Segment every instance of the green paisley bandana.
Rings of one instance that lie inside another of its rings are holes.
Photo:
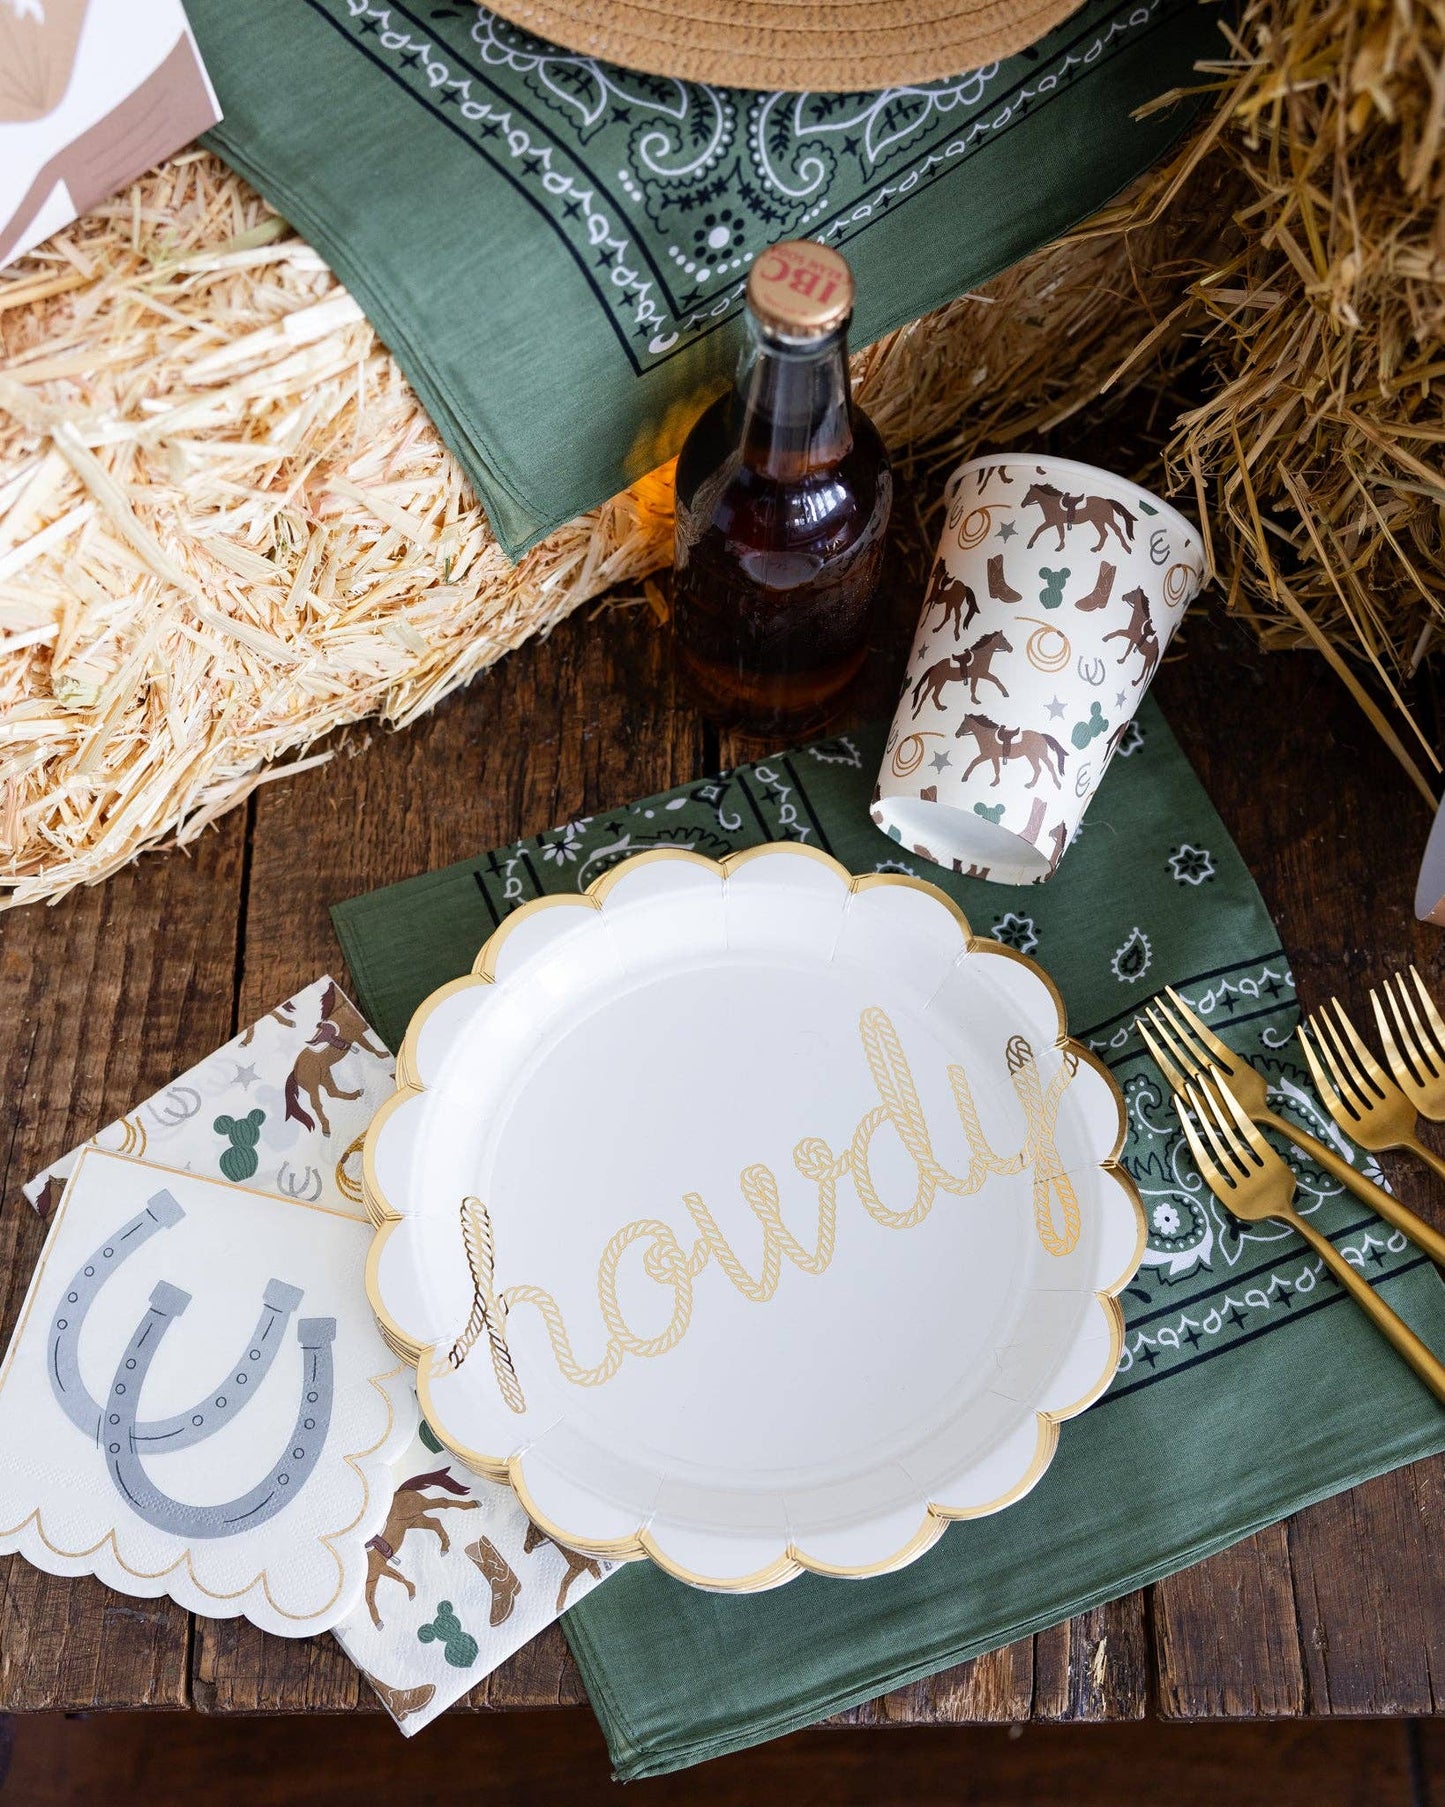
[[[1010,888],[966,879],[908,857],[868,821],[868,802],[883,746],[883,729],[837,737],[550,832],[338,906],[332,913],[366,1014],[394,1049],[415,1007],[435,987],[467,970],[487,935],[515,905],[542,894],[580,890],[620,859],[651,846],[684,846],[713,857],[775,839],[822,846],[855,872],[912,871],[953,895],[975,928],[1035,956],[1060,985],[1072,1033],[1109,1063],[1127,1096],[1130,1126],[1123,1159],[1139,1185],[1150,1227],[1145,1263],[1123,1296],[1127,1345],[1111,1391],[1063,1432],[1056,1458],[1033,1493],[996,1517],[953,1525],[929,1554],[895,1575],[851,1583],[804,1576],[768,1594],[723,1598],[684,1587],[645,1562],[624,1566],[563,1622],[622,1778],[665,1772],[772,1737],[1071,1616],[1181,1568],[1318,1499],[1445,1446],[1445,1415],[1291,1231],[1235,1222],[1200,1184],[1161,1081],[1131,1028],[1140,1005],[1166,982],[1270,1078],[1278,1106],[1379,1177],[1371,1161],[1342,1140],[1314,1097],[1291,1035],[1297,1014],[1288,960],[1247,870],[1152,699],[1146,698],[1054,880],[1042,887]],[[1445,1288],[1426,1258],[1328,1177],[1300,1160],[1298,1202],[1436,1350],[1445,1350]]]
[[[1187,124],[1196,101],[1134,119],[1135,109],[1193,78],[1195,60],[1218,52],[1217,10],[1192,0],[1093,0],[1027,53],[951,79],[865,95],[753,93],[635,74],[540,42],[477,7],[398,0],[188,0],[187,10],[225,116],[206,140],[314,244],[360,302],[474,484],[500,541],[514,557],[554,526],[597,504],[673,454],[700,407],[730,378],[737,354],[743,288],[753,256],[782,237],[810,235],[844,250],[858,276],[857,345],[951,300],[1087,216],[1154,161]]]

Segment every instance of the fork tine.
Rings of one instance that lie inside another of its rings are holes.
[[[1388,978],[1382,987],[1383,999],[1380,990],[1371,988],[1370,998],[1377,1029],[1389,1064],[1398,1078],[1401,1073],[1407,1074],[1413,1082],[1419,1083],[1421,1061],[1415,1046],[1415,1040],[1406,1025],[1393,991],[1391,982]],[[1387,1002],[1399,1026],[1399,1041],[1392,1029],[1385,1008]]]
[[[1416,967],[1412,963],[1410,973],[1434,1036],[1436,1047],[1445,1052],[1445,1023]],[[1400,988],[1404,991],[1403,977],[1400,978]]]
[[[1208,1075],[1209,1089],[1217,1102],[1222,1104],[1237,1138],[1242,1138],[1253,1157],[1255,1166],[1262,1166],[1273,1152],[1262,1133],[1216,1072],[1212,1070]]]
[[[1302,1022],[1297,1026],[1296,1035],[1304,1052],[1316,1089],[1330,1114],[1337,1122],[1342,1115],[1354,1120],[1358,1117],[1358,1113],[1343,1103],[1339,1095],[1326,1077],[1320,1056],[1308,1031],[1306,1023]],[[1329,1058],[1327,1049],[1324,1058]]]
[[[1213,1062],[1224,1074],[1233,1074],[1235,1070],[1236,1056],[1230,1048],[1208,1029],[1191,1008],[1172,986],[1166,986],[1164,990],[1186,1023],[1214,1058]]]
[[[1382,1098],[1385,1094],[1386,1076],[1368,1047],[1363,1041],[1339,999],[1335,997],[1332,1001],[1337,1018],[1356,1056],[1357,1070],[1361,1071],[1370,1085]]]
[[[1191,1049],[1179,1033],[1176,1025],[1155,1002],[1149,1005],[1145,1014],[1155,1032],[1181,1067],[1185,1075],[1191,1075],[1200,1071],[1205,1063],[1200,1055]]]
[[[1221,1117],[1212,1091],[1202,1075],[1190,1084],[1187,1094],[1203,1131],[1217,1155],[1221,1166],[1226,1172],[1232,1168],[1241,1179],[1248,1176],[1249,1166]]]
[[[1160,995],[1156,995],[1148,1007],[1151,1020],[1157,1031],[1167,1032],[1171,1047],[1183,1059],[1186,1073],[1193,1074],[1200,1072],[1209,1064],[1211,1057],[1209,1049],[1195,1034],[1189,1022],[1165,1002]]]
[[[1136,1019],[1135,1026],[1149,1054],[1161,1071],[1171,1091],[1176,1095],[1184,1089],[1185,1081],[1184,1076],[1167,1057],[1159,1043],[1147,1025],[1143,1017]]]
[[[1396,976],[1395,991],[1410,1021],[1401,1023],[1402,1030],[1411,1048],[1415,1063],[1430,1077],[1439,1078],[1441,1061],[1439,1045],[1442,1038],[1436,1037],[1421,1023],[1414,999],[1405,985],[1403,976]],[[1417,989],[1424,997],[1432,1028],[1439,1018],[1418,974],[1412,966],[1411,972]]]
[[[1196,1164],[1205,1182],[1215,1191],[1234,1191],[1236,1180],[1217,1164],[1205,1146],[1200,1132],[1181,1098],[1177,1094],[1174,1099],[1174,1106]]]
[[[1314,1014],[1310,1022],[1337,1084],[1344,1093],[1351,1094],[1352,1106],[1357,1104],[1359,1094],[1365,1090],[1364,1081],[1356,1071],[1346,1046],[1326,1006]],[[1352,1110],[1352,1114],[1359,1114],[1358,1110]]]

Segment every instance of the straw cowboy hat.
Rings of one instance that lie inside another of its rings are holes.
[[[1027,47],[1076,10],[1082,0],[504,0],[492,10],[543,39],[637,70],[699,82],[756,89],[868,91],[931,80],[984,66]]]

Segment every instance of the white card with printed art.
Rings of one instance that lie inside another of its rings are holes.
[[[362,1140],[371,1117],[393,1090],[394,1065],[387,1049],[333,979],[326,975],[282,1003],[139,1106],[98,1133],[87,1145],[329,1208],[359,1218],[365,1215],[360,1171]],[[23,1190],[31,1203],[48,1216],[81,1152],[75,1149],[33,1178]]]
[[[617,865],[583,895],[543,898],[514,912],[482,951],[472,975],[435,992],[414,1017],[398,1060],[398,1092],[368,1132],[363,1178],[378,1230],[367,1286],[393,1346],[413,1353],[427,1423],[467,1466],[510,1483],[533,1521],[566,1546],[606,1558],[647,1556],[691,1584],[740,1592],[775,1586],[804,1570],[848,1576],[887,1572],[921,1555],[952,1519],[998,1511],[1023,1495],[1048,1466],[1062,1421],[1098,1398],[1115,1370],[1123,1331],[1116,1296],[1140,1261],[1144,1228],[1132,1186],[1115,1166],[1124,1126],[1122,1099],[1106,1070],[1067,1038],[1057,990],[1030,960],[975,936],[943,893],[896,873],[858,878],[817,850],[778,843],[716,863],[685,852],[655,850]]]
[[[331,1628],[363,1593],[370,1541],[385,1525],[394,1490],[390,1464],[412,1434],[411,1387],[373,1325],[362,1285],[368,1233],[354,1219],[317,1204],[240,1191],[234,1184],[87,1149],[77,1161],[57,1210],[0,1375],[0,1546],[57,1575],[91,1574],[123,1593],[170,1598],[212,1618],[241,1615],[278,1636],[303,1636]]]
[[[0,0],[0,266],[36,245],[217,122],[222,116],[179,0]]]
[[[421,1420],[410,1446],[393,1465],[397,1489],[385,1526],[369,1543],[365,1598],[333,1631],[346,1653],[363,1672],[398,1725],[408,1737],[423,1728],[605,1578],[613,1565],[563,1548],[531,1524],[508,1488],[475,1474],[457,1462]]]

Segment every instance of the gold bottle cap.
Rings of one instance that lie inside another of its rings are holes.
[[[789,337],[806,338],[826,335],[846,323],[853,309],[854,287],[852,273],[843,256],[812,240],[795,240],[779,243],[758,256],[748,278],[746,297],[749,308],[763,329]]]

